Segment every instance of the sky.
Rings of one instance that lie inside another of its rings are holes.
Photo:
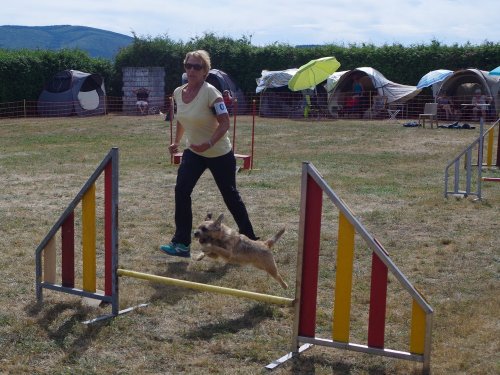
[[[471,43],[476,46],[486,41],[500,43],[499,0],[483,0],[478,2],[467,0],[299,0],[228,0],[209,1],[203,0],[172,1],[168,0],[83,0],[79,1],[55,0],[15,0],[3,3],[0,15],[0,25],[42,26],[61,25],[88,26],[131,36],[135,33],[139,37],[168,37],[175,41],[187,42],[192,38],[201,37],[205,33],[213,33],[218,36],[236,39],[243,37],[250,39],[253,45],[262,46],[278,43],[294,45],[329,44],[373,44],[378,46],[397,43],[407,46],[418,44],[428,44],[434,40],[447,45]]]

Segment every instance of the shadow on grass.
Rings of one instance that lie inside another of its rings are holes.
[[[159,276],[162,276],[196,282],[197,283],[210,284],[217,280],[221,279],[230,269],[237,266],[226,264],[217,264],[205,271],[190,271],[188,267],[190,263],[181,261],[179,262],[168,262],[166,271],[158,273]],[[199,291],[181,287],[167,285],[159,283],[153,283],[153,287],[155,290],[155,294],[151,297],[150,301],[161,300],[159,299],[166,301],[171,304],[174,304],[183,299],[184,297],[198,293],[205,293]]]
[[[369,366],[368,368],[364,365],[356,365],[353,363],[338,361],[331,361],[321,356],[311,356],[307,357],[303,356],[298,356],[293,359],[292,365],[290,373],[293,374],[316,374],[316,367],[322,373],[327,368],[331,369],[331,374],[336,375],[343,375],[363,373],[370,375],[384,375],[388,374],[387,369],[383,366],[377,365]]]
[[[89,318],[89,313],[95,310],[77,303],[59,303],[46,309],[39,304],[31,305],[26,308],[28,314],[32,316],[38,316],[36,320],[39,326],[47,333],[47,337],[56,345],[64,351],[65,355],[63,362],[68,363],[72,363],[77,362],[80,357],[84,356],[86,351],[92,344],[100,332],[101,328],[109,324],[109,320],[87,325],[81,323]]]
[[[257,304],[252,307],[241,317],[234,319],[229,319],[196,327],[196,329],[189,332],[183,336],[187,339],[192,340],[203,340],[207,341],[210,340],[216,336],[221,334],[236,333],[241,330],[246,329],[250,329],[256,326],[261,322],[265,320],[273,317],[273,309],[269,306],[261,304]]]

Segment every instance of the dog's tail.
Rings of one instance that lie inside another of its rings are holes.
[[[285,228],[283,228],[277,232],[274,236],[269,239],[265,241],[265,245],[269,248],[270,248],[278,241],[285,231]]]

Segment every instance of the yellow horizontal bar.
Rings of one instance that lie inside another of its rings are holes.
[[[198,290],[203,291],[229,295],[237,297],[246,298],[268,303],[286,306],[293,306],[295,301],[294,299],[258,293],[223,287],[183,280],[160,276],[122,269],[118,269],[116,273],[120,276],[126,276],[151,281]]]

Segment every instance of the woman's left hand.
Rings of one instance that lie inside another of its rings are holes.
[[[191,144],[190,147],[193,151],[198,152],[203,152],[209,149],[211,146],[209,142],[203,142],[205,143],[197,144]]]

